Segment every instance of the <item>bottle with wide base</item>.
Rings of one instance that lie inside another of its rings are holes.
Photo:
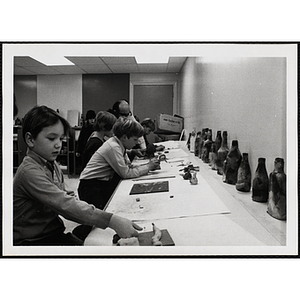
[[[266,202],[268,201],[269,191],[269,180],[265,164],[266,159],[264,158],[258,158],[258,165],[253,178],[252,187],[252,200],[256,202]]]
[[[238,141],[237,140],[233,140],[231,149],[229,151],[225,161],[224,162],[224,182],[230,184],[234,184],[234,186],[237,182],[237,179],[238,169],[240,165],[242,158],[238,145]]]
[[[188,149],[189,150],[190,150],[191,144],[191,133],[189,133],[189,135],[186,145]]]
[[[286,220],[286,175],[284,172],[284,158],[276,158],[274,164],[274,170],[270,173],[269,178],[269,196],[267,210],[268,214],[277,219],[282,220]]]
[[[219,150],[222,144],[222,140],[221,131],[219,130],[218,129],[217,134],[215,139],[216,151],[217,152]]]
[[[205,142],[204,140],[202,156],[202,161],[205,163],[209,163],[209,154],[211,150],[211,146],[213,142],[212,139],[212,131],[210,128],[207,132],[207,136]]]
[[[212,170],[217,170],[216,161],[217,163],[217,151],[215,142],[213,142],[211,146],[211,152],[209,154],[209,166],[211,166]]]
[[[238,191],[245,192],[249,192],[251,188],[251,172],[249,163],[248,158],[248,153],[243,153],[242,156],[242,160],[240,165],[238,169],[237,179],[236,188]]]
[[[208,128],[203,128],[202,131],[199,143],[199,156],[198,154],[199,158],[203,159],[202,158],[203,150],[203,145],[205,140],[206,140]]]
[[[227,138],[228,136],[227,131],[223,131],[223,135],[222,142],[221,146],[217,152],[217,159],[216,163],[217,169],[217,174],[219,175],[223,175],[224,173],[224,162],[226,158],[229,151],[229,149],[227,143]]]
[[[199,145],[201,141],[201,131],[199,131],[196,136],[195,143],[194,155],[198,157],[199,157],[199,146],[201,145]]]

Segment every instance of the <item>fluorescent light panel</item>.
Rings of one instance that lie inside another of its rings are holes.
[[[42,63],[47,66],[67,66],[74,65],[74,64],[63,56],[58,54],[54,55],[48,52],[44,52],[46,53],[41,53],[29,56],[36,60]]]

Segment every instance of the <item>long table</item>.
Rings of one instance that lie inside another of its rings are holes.
[[[152,231],[152,223],[163,230],[167,230],[176,246],[160,247],[148,246],[138,247],[114,247],[112,242],[114,231],[108,228],[104,230],[97,228],[93,229],[85,241],[85,246],[113,246],[110,250],[98,248],[99,254],[126,254],[151,255],[155,254],[186,255],[220,255],[243,254],[247,255],[280,253],[282,245],[276,238],[229,193],[221,185],[213,185],[207,180],[210,175],[206,164],[189,152],[184,142],[174,141],[163,142],[165,149],[166,161],[161,161],[161,170],[157,170],[139,178],[122,180],[115,191],[107,205],[105,210],[132,220],[143,228],[142,232]],[[139,184],[146,185],[166,181],[168,185],[168,191],[160,191],[152,193],[130,194],[134,185]],[[194,185],[183,178],[183,168],[190,164],[198,166],[200,170],[196,174],[199,183]],[[136,160],[133,164],[143,164],[146,160]]]

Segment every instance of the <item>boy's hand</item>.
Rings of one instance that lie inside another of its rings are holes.
[[[150,171],[162,169],[160,167],[160,161],[156,158],[154,158],[150,160],[149,163],[149,169]]]
[[[124,238],[137,237],[138,235],[137,229],[138,230],[142,230],[142,228],[136,224],[129,220],[120,216],[112,215],[109,225],[109,227],[116,231],[120,238]]]
[[[165,146],[161,145],[157,145],[156,147],[156,151],[159,151],[157,152],[162,151],[165,149]]]

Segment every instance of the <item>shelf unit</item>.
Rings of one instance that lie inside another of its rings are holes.
[[[79,127],[73,127],[70,129],[69,136],[67,142],[67,149],[68,169],[68,175],[71,176],[76,176],[80,174],[81,168],[81,158],[76,156],[76,152],[79,134],[81,129],[81,127],[77,126]]]
[[[24,140],[23,141],[22,132],[22,126],[14,126],[13,129],[13,172],[15,173],[18,167],[21,163],[23,161],[24,155],[25,157],[27,147]]]

